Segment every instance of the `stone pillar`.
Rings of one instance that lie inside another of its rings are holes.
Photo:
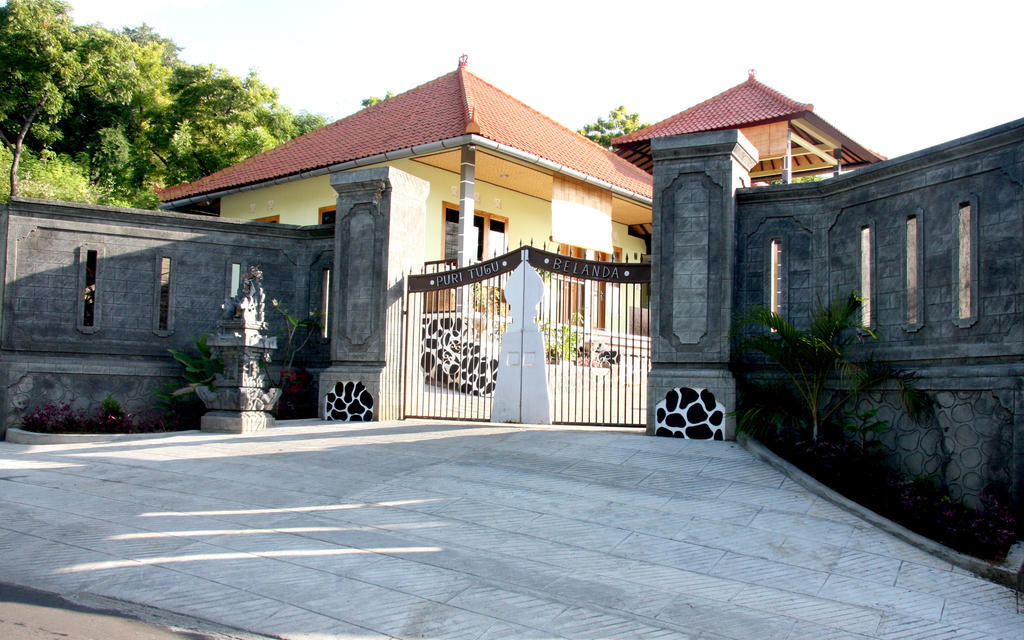
[[[265,320],[265,296],[262,284],[262,271],[251,265],[244,277],[241,295],[229,299],[222,305],[223,313],[217,324],[218,331],[208,339],[212,357],[220,357],[223,363],[223,372],[216,375],[212,386],[197,386],[196,393],[209,410],[201,419],[201,431],[247,433],[261,431],[276,424],[271,412],[281,396],[281,388],[271,388],[266,366],[270,361],[270,351],[277,348],[276,337],[266,336],[267,326]]]
[[[334,265],[331,281],[330,350],[332,365],[320,375],[320,413],[325,420],[376,420],[401,418],[401,397],[402,305],[404,294],[404,276],[410,272],[423,270],[426,204],[430,183],[392,167],[381,167],[332,174],[330,180],[337,194]],[[409,331],[419,336],[418,328],[410,327]]]
[[[652,365],[648,389],[648,433],[655,434],[668,423],[669,429],[661,434],[705,438],[734,438],[734,421],[723,414],[735,408],[736,384],[729,367],[735,249],[735,189],[750,185],[749,170],[759,161],[756,149],[738,130],[729,130],[652,139],[654,166],[651,319]],[[677,389],[691,389],[695,392],[669,393]],[[706,412],[708,421],[697,420]]]

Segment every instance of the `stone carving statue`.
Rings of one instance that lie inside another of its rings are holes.
[[[221,320],[242,319],[246,324],[255,325],[263,325],[265,321],[265,295],[262,284],[263,273],[256,265],[250,265],[244,275],[239,295],[233,298],[228,298],[222,306]]]
[[[227,299],[223,305],[217,332],[208,341],[213,355],[222,359],[225,371],[215,377],[213,385],[197,387],[197,393],[210,411],[202,418],[201,428],[205,431],[246,432],[261,430],[274,425],[274,419],[269,413],[276,405],[281,393],[280,388],[271,388],[266,365],[271,361],[271,351],[277,348],[277,338],[266,335],[265,310],[265,295],[262,283],[263,273],[257,266],[250,266],[244,276],[241,291],[237,297]]]

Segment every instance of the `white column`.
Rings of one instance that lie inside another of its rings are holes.
[[[461,147],[460,191],[459,202],[458,267],[464,267],[470,265],[477,259],[477,231],[474,226],[475,196],[475,160],[476,150],[474,145],[466,145]]]

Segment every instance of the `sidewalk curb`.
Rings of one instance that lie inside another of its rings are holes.
[[[5,440],[10,443],[31,445],[52,444],[70,444],[96,442],[114,442],[156,439],[184,435],[195,435],[201,432],[197,430],[171,431],[165,432],[126,434],[50,434],[27,431],[11,427],[6,430]]]
[[[943,560],[981,577],[1013,589],[1019,589],[1024,572],[1024,541],[1018,541],[1010,549],[1004,562],[997,564],[959,552],[914,532],[849,499],[818,481],[789,462],[783,459],[756,440],[743,433],[738,433],[735,441],[757,457],[816,495],[857,516],[899,539]]]

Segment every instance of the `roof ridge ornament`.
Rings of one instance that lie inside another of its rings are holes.
[[[757,72],[755,68],[751,68],[749,69],[748,70],[748,82],[751,81],[755,81]]]
[[[466,125],[465,132],[467,134],[481,134],[481,129],[476,119],[476,107],[471,105],[469,112],[469,120]]]
[[[459,61],[458,68],[462,69],[466,67],[468,63],[468,54],[464,54],[459,57]]]

